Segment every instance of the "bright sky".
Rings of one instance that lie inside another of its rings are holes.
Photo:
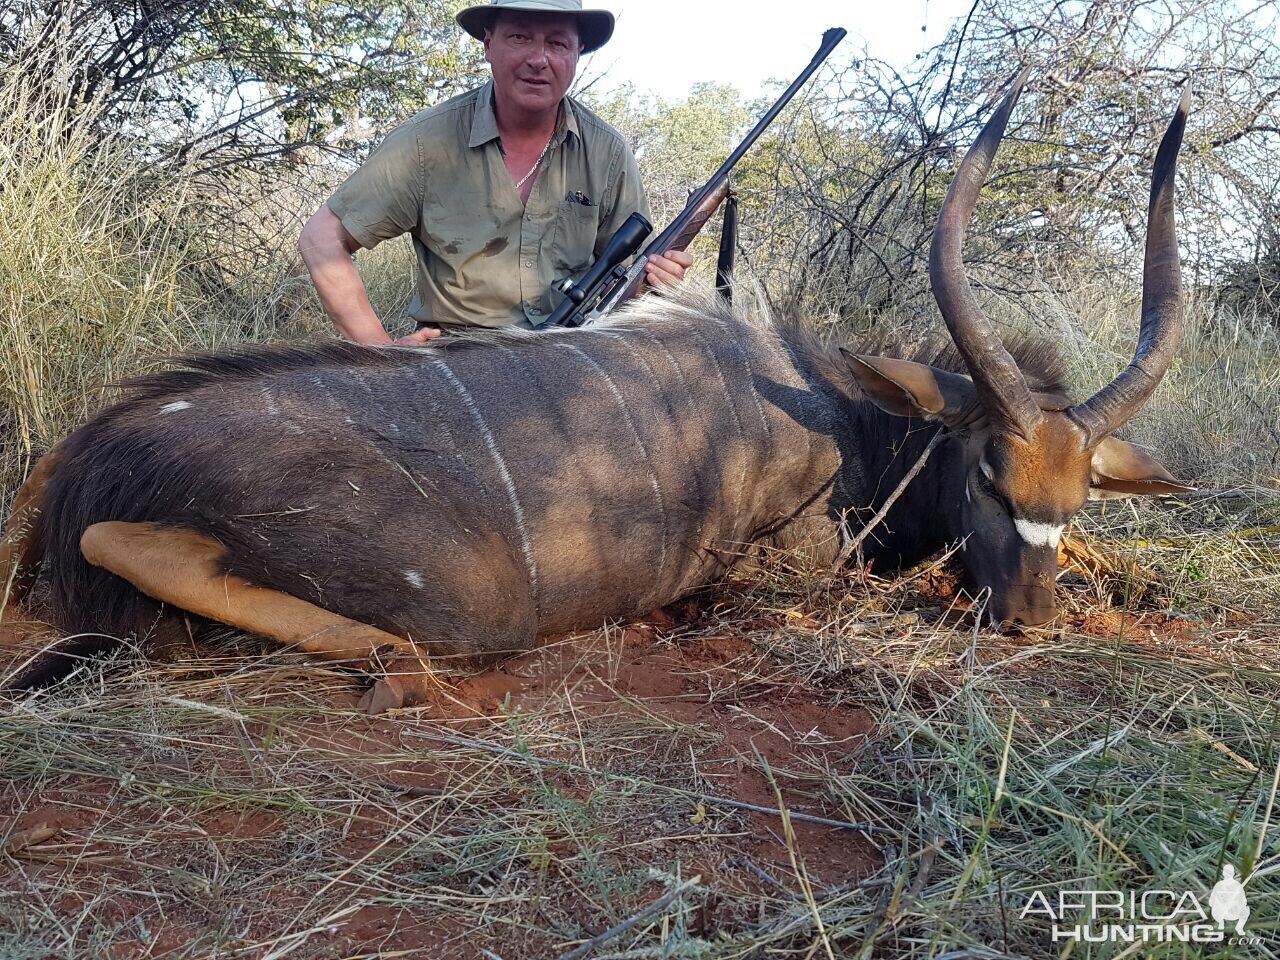
[[[748,97],[758,96],[769,79],[791,80],[810,60],[825,29],[842,25],[850,34],[831,56],[837,62],[864,53],[904,68],[917,53],[942,40],[953,18],[966,15],[973,0],[787,0],[772,4],[745,0],[584,0],[585,7],[610,9],[619,19],[613,39],[585,65],[590,75],[609,70],[604,86],[630,81],[643,91],[654,91],[668,99],[682,97],[696,81],[713,81],[731,84]]]

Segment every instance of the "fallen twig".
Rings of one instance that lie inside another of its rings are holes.
[[[781,881],[746,857],[737,857],[728,861],[727,865],[741,867],[766,882],[782,891],[791,898],[798,898],[797,894],[787,888]]]
[[[838,573],[845,563],[854,552],[860,549],[862,544],[869,535],[884,519],[894,504],[923,468],[934,450],[946,436],[946,431],[939,430],[931,439],[915,463],[902,479],[876,513],[857,535],[842,546],[832,566],[832,574]]]
[[[596,949],[651,916],[664,909],[690,888],[701,882],[700,874],[683,883],[632,916],[561,956],[558,960],[579,960],[586,957]]]
[[[1176,504],[1180,501],[1187,501],[1251,499],[1274,499],[1280,497],[1280,491],[1267,489],[1263,487],[1250,488],[1204,489],[1196,489],[1179,492],[1167,499],[1160,498],[1155,502],[1162,503]]]
[[[787,814],[793,820],[874,834],[897,836],[899,832],[891,829],[874,825],[835,820],[788,810]],[[761,806],[729,798],[705,795],[701,798],[707,803],[736,808],[781,817],[783,813],[781,809]]]

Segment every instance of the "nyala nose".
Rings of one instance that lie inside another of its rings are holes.
[[[1054,619],[1055,611],[1038,612],[1015,616],[1002,622],[1002,627],[1008,628],[1019,627],[1034,627],[1043,625]]]
[[[1018,626],[1034,627],[1043,625],[1054,619],[1057,612],[1051,592],[1047,597],[1031,597],[1023,598],[1020,603],[1017,597],[993,607],[992,618],[1001,628],[1010,628]]]

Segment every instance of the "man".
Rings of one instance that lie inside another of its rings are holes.
[[[606,11],[582,9],[581,0],[497,0],[460,11],[456,21],[483,44],[493,79],[485,85],[418,114],[394,131],[303,228],[298,247],[328,314],[344,337],[363,344],[420,344],[453,327],[536,327],[545,321],[563,296],[549,288],[564,276],[579,277],[631,213],[648,211],[635,159],[620,134],[567,94],[581,54],[600,48],[612,34],[615,19]],[[375,314],[350,256],[402,233],[412,233],[417,262],[417,291],[409,312],[423,326],[413,334],[393,341]],[[652,286],[676,283],[693,260],[687,253],[676,251],[649,259],[646,278]]]

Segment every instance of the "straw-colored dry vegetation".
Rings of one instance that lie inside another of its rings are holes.
[[[714,589],[639,623],[566,639],[460,685],[436,705],[372,720],[355,711],[360,679],[235,636],[163,657],[131,650],[53,690],[2,705],[0,727],[0,958],[48,957],[813,957],[1194,956],[1198,947],[1053,944],[1043,919],[1020,916],[1032,891],[1067,888],[1192,890],[1203,902],[1227,862],[1248,878],[1251,944],[1205,949],[1204,956],[1280,956],[1280,497],[1280,335],[1264,318],[1220,312],[1208,298],[1193,300],[1181,358],[1130,434],[1155,448],[1182,477],[1227,493],[1159,504],[1113,503],[1081,515],[1076,528],[1107,557],[1109,570],[1063,574],[1061,619],[1053,628],[1009,636],[976,629],[943,561],[889,580],[861,571],[835,579],[788,556],[766,555]],[[107,383],[177,350],[324,331],[288,246],[314,195],[256,200],[266,239],[251,258],[218,232],[219,210],[170,171],[159,188],[120,143],[27,109],[12,77],[0,101],[0,506],[36,457],[104,401]],[[1063,343],[1082,388],[1108,378],[1132,353],[1137,307],[1131,292],[1083,284],[1038,316]],[[406,252],[391,245],[362,263],[377,301],[390,315],[405,296]],[[39,638],[38,626],[5,624],[0,634]]]
[[[946,614],[955,600],[935,570],[894,582],[827,582],[776,557],[665,617],[562,642],[459,687],[456,701],[371,722],[354,711],[354,679],[235,639],[197,659],[160,664],[131,655],[66,687],[13,707],[0,719],[0,760],[8,818],[3,946],[8,956],[560,957],[678,887],[682,895],[592,954],[617,957],[882,956],[1047,956],[1055,953],[1043,923],[1018,918],[1032,891],[1064,885],[1207,892],[1226,861],[1251,872],[1252,931],[1267,942],[1230,955],[1274,956],[1277,908],[1275,824],[1278,509],[1233,502],[1090,517],[1088,529],[1115,539],[1164,581],[1140,602],[1112,601],[1132,584],[1073,582],[1063,593],[1069,611],[1061,627],[1014,638],[974,631]],[[731,800],[844,822],[844,828],[744,810]]]

